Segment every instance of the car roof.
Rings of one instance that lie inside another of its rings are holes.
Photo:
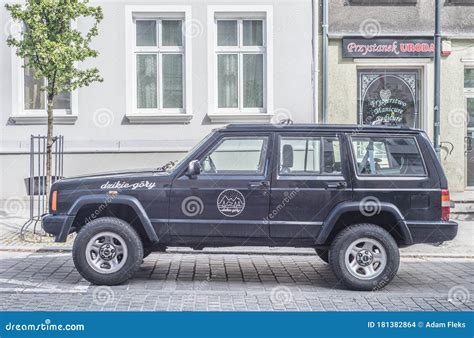
[[[273,124],[269,123],[259,124],[247,124],[244,123],[240,124],[230,124],[217,130],[222,131],[242,132],[247,131],[255,132],[262,131],[300,131],[304,132],[319,131],[332,131],[352,133],[361,133],[365,132],[376,133],[382,133],[405,134],[405,133],[414,134],[422,132],[422,130],[400,126],[376,125],[337,124]]]

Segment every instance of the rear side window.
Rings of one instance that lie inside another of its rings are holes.
[[[282,175],[336,175],[341,174],[341,163],[340,146],[338,138],[334,137],[280,137],[280,159],[279,174]]]
[[[354,136],[352,139],[353,150],[355,155],[357,171],[359,175],[384,176],[425,176],[426,172],[420,152],[414,137],[378,137]]]

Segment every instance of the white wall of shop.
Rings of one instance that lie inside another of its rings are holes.
[[[357,67],[390,68],[398,68],[405,67],[422,69],[421,95],[421,118],[420,127],[426,131],[429,137],[433,138],[434,67],[432,59],[367,59],[363,60],[343,59],[341,51],[342,39],[332,39],[330,43],[329,71],[331,75],[329,83],[329,122],[334,123],[357,123],[358,109]],[[441,109],[441,142],[450,142],[454,147],[450,154],[451,146],[444,143],[441,152],[442,163],[448,177],[450,189],[454,191],[463,191],[466,186],[466,170],[465,143],[467,115],[464,88],[464,69],[469,65],[474,65],[474,47],[471,40],[452,40],[452,54],[442,58]]]

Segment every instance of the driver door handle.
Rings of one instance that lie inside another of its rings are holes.
[[[326,183],[326,189],[337,189],[341,190],[347,188],[347,182],[343,181],[338,181],[340,182],[330,182]]]

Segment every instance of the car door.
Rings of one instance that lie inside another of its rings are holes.
[[[182,237],[220,238],[220,242],[228,243],[231,238],[246,241],[255,238],[268,238],[269,234],[268,225],[264,222],[269,210],[270,188],[269,152],[272,146],[272,133],[227,134],[223,133],[209,148],[193,160],[199,160],[201,164],[201,174],[189,178],[184,172],[173,181],[170,198],[170,208],[169,231],[170,235]]]
[[[345,148],[345,139],[336,133],[326,132],[295,133],[287,132],[281,132],[275,141],[274,152],[278,154],[277,161],[274,166],[274,172],[271,189],[271,196],[269,217],[270,235],[274,238],[286,238],[288,246],[301,239],[315,240],[326,217],[335,205],[343,201],[350,200],[352,196],[351,183],[348,178],[347,155]]]

